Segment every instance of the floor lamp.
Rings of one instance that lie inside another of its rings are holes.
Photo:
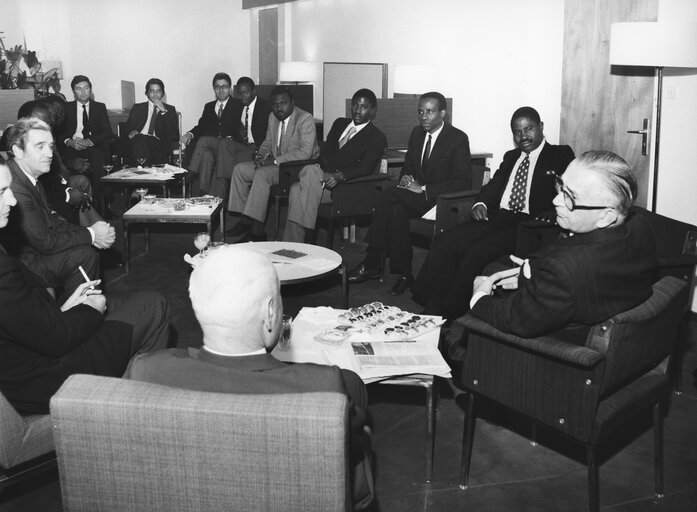
[[[654,167],[652,201],[652,211],[656,212],[659,164],[659,153],[661,122],[663,68],[669,67],[697,68],[697,23],[629,22],[631,23],[612,23],[611,28],[610,51],[609,64],[614,65],[654,67],[657,74],[657,92],[654,155]]]

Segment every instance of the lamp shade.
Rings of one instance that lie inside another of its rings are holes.
[[[293,61],[280,62],[279,79],[282,82],[311,82],[315,81],[316,75],[316,69],[315,64],[311,62]]]
[[[609,60],[611,65],[643,66],[660,67],[678,67],[697,68],[697,23],[631,22],[633,23],[612,23],[611,28],[610,53]]]
[[[407,94],[420,94],[437,89],[437,74],[436,67],[416,65],[396,65],[394,73],[393,92]]]

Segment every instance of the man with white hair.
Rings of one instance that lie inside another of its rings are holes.
[[[656,268],[655,245],[648,225],[641,215],[631,215],[629,211],[636,197],[637,186],[629,165],[616,154],[605,151],[588,151],[570,163],[562,178],[556,175],[556,196],[553,201],[557,222],[567,235],[537,253],[517,271],[504,271],[475,278],[470,313],[483,319],[501,331],[524,337],[533,337],[550,334],[583,344],[591,326],[642,303],[651,295]],[[493,293],[498,288],[514,288],[513,292]]]
[[[127,378],[200,391],[261,394],[330,391],[345,393],[349,400],[351,460],[353,472],[353,489],[354,505],[361,503],[367,505],[372,499],[372,475],[370,467],[370,438],[362,431],[366,421],[367,394],[363,383],[355,373],[337,367],[307,363],[288,364],[275,359],[270,353],[279,339],[283,309],[279,280],[272,263],[262,254],[250,248],[237,245],[223,247],[210,252],[194,269],[190,279],[189,292],[194,312],[203,332],[203,347],[170,349],[135,358],[126,373]]]

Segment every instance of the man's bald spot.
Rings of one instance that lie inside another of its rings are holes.
[[[233,325],[239,322],[246,322],[250,315],[257,315],[268,297],[276,297],[279,292],[279,280],[273,264],[261,253],[252,249],[233,245],[220,248],[210,251],[195,268],[190,279],[189,292],[195,314],[201,324]]]

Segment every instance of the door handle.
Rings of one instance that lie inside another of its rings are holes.
[[[649,121],[646,117],[643,121],[643,129],[639,130],[628,130],[627,133],[632,134],[638,134],[642,135],[642,156],[648,156],[647,147],[648,137],[649,133],[648,124]]]

